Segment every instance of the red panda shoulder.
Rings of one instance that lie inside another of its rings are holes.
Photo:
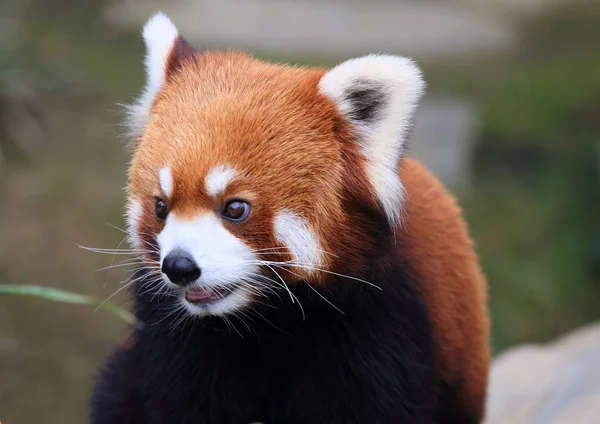
[[[404,158],[400,171],[401,179],[406,190],[404,225],[398,229],[398,249],[418,285],[429,311],[437,345],[437,364],[441,379],[451,386],[460,385],[460,401],[470,408],[482,411],[484,407],[490,356],[486,283],[478,264],[478,260],[461,211],[455,200],[434,176],[414,159]]]

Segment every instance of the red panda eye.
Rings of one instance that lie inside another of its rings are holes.
[[[226,203],[226,204],[221,214],[228,219],[234,221],[241,221],[245,220],[248,216],[250,211],[250,204],[241,200],[235,199]]]
[[[168,208],[166,202],[160,199],[157,199],[155,205],[155,214],[157,218],[161,220],[165,220],[168,214]]]

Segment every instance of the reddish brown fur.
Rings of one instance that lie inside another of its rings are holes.
[[[400,175],[407,191],[405,228],[400,230],[400,250],[412,266],[416,281],[420,283],[428,305],[437,337],[439,354],[439,368],[444,380],[448,382],[462,384],[464,400],[473,412],[484,408],[490,354],[489,343],[489,325],[486,305],[487,301],[486,282],[481,272],[460,210],[455,201],[432,175],[416,161],[406,157]]]
[[[317,83],[325,71],[294,68],[264,63],[242,54],[206,52],[184,58],[185,66],[171,66],[166,84],[155,100],[145,133],[137,145],[130,172],[130,192],[143,206],[145,212],[138,231],[150,241],[162,228],[153,215],[154,196],[162,196],[157,171],[164,166],[172,168],[175,190],[169,201],[170,212],[189,219],[199,213],[220,209],[227,198],[242,196],[252,203],[252,214],[244,225],[224,223],[229,230],[255,249],[279,245],[273,235],[272,217],[277,210],[291,209],[308,220],[323,249],[337,255],[336,260],[326,255],[324,265],[332,270],[347,266],[356,271],[366,268],[369,255],[364,253],[375,248],[368,241],[373,228],[369,222],[356,220],[345,211],[345,202],[363,203],[365,208],[377,209],[377,203],[366,176],[363,157],[359,153],[352,128],[331,102],[318,92]],[[405,158],[400,173],[407,192],[404,224],[397,232],[397,250],[406,260],[429,306],[438,345],[439,370],[443,379],[451,385],[462,385],[463,401],[475,411],[483,410],[487,380],[489,357],[485,283],[463,220],[454,200],[430,174],[414,160]],[[217,165],[231,165],[240,175],[221,197],[211,198],[205,191],[204,176]],[[312,283],[324,284],[327,274],[312,275]],[[211,152],[209,156],[201,156],[202,152]]]
[[[328,245],[328,234],[335,234],[341,224],[350,225],[344,215],[340,196],[344,171],[341,165],[342,146],[334,141],[333,118],[337,113],[333,104],[317,93],[316,86],[324,70],[310,70],[267,64],[237,53],[219,54],[209,52],[196,55],[194,60],[170,75],[163,89],[155,100],[145,134],[137,146],[130,171],[130,189],[133,197],[142,202],[145,211],[152,210],[153,197],[161,195],[157,171],[163,166],[169,166],[173,174],[175,190],[169,202],[170,212],[183,217],[192,217],[202,212],[219,209],[226,199],[237,196],[248,198],[252,203],[253,213],[244,225],[226,224],[231,232],[242,238],[254,249],[278,245],[273,236],[272,217],[277,210],[290,209],[308,219],[310,227],[316,232],[324,250],[335,251],[336,247]],[[238,170],[239,176],[218,199],[213,199],[205,192],[204,179],[207,173],[217,165],[228,165]],[[160,230],[160,224],[147,213],[139,232],[155,234]],[[199,152],[211,152],[210,157],[199,157]],[[272,110],[273,114],[265,115],[263,110]]]

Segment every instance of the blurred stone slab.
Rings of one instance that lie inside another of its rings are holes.
[[[258,49],[275,53],[341,57],[382,51],[413,56],[418,58],[471,53],[492,53],[511,48],[516,42],[515,32],[509,19],[501,14],[488,13],[485,9],[474,7],[464,0],[458,1],[415,0],[377,1],[339,0],[335,1],[295,0],[180,0],[172,2],[153,0],[127,0],[116,3],[108,12],[109,20],[118,26],[139,30],[147,18],[159,9],[168,14],[188,40],[198,46]]]
[[[487,424],[600,424],[600,325],[592,325],[579,330],[550,344],[542,346],[527,345],[511,349],[495,359],[492,369],[489,390]]]
[[[544,14],[550,10],[560,8],[566,6],[574,6],[598,0],[458,0],[472,7],[487,11],[487,13],[509,15],[515,18],[522,18],[535,17]]]
[[[418,110],[415,118],[414,129],[409,149],[411,155],[419,160],[429,169],[446,185],[453,190],[467,190],[470,180],[474,134],[477,122],[476,109],[469,103],[461,99],[433,97],[429,96],[425,98]]]

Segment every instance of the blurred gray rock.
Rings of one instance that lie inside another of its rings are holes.
[[[492,53],[511,48],[516,42],[515,31],[510,21],[502,14],[487,13],[486,9],[471,6],[469,1],[404,0],[392,1],[341,1],[273,0],[183,0],[168,3],[156,0],[126,0],[115,4],[108,12],[109,20],[118,26],[139,30],[147,18],[160,9],[168,14],[188,40],[198,46],[246,48],[277,53],[341,57],[383,51],[408,55],[419,58],[470,53]]]
[[[487,424],[595,424],[600,422],[600,325],[596,324],[583,328],[552,343],[543,346],[527,345],[511,349],[495,359],[492,369],[489,390]]]
[[[508,15],[517,19],[531,17],[545,13],[551,9],[579,3],[583,3],[598,0],[459,0],[461,3],[488,13]]]
[[[474,108],[467,102],[459,99],[428,97],[423,102],[419,108],[415,118],[415,124],[410,147],[410,154],[419,160],[426,166],[446,185],[453,190],[463,191],[468,189],[470,174],[476,116]]]

